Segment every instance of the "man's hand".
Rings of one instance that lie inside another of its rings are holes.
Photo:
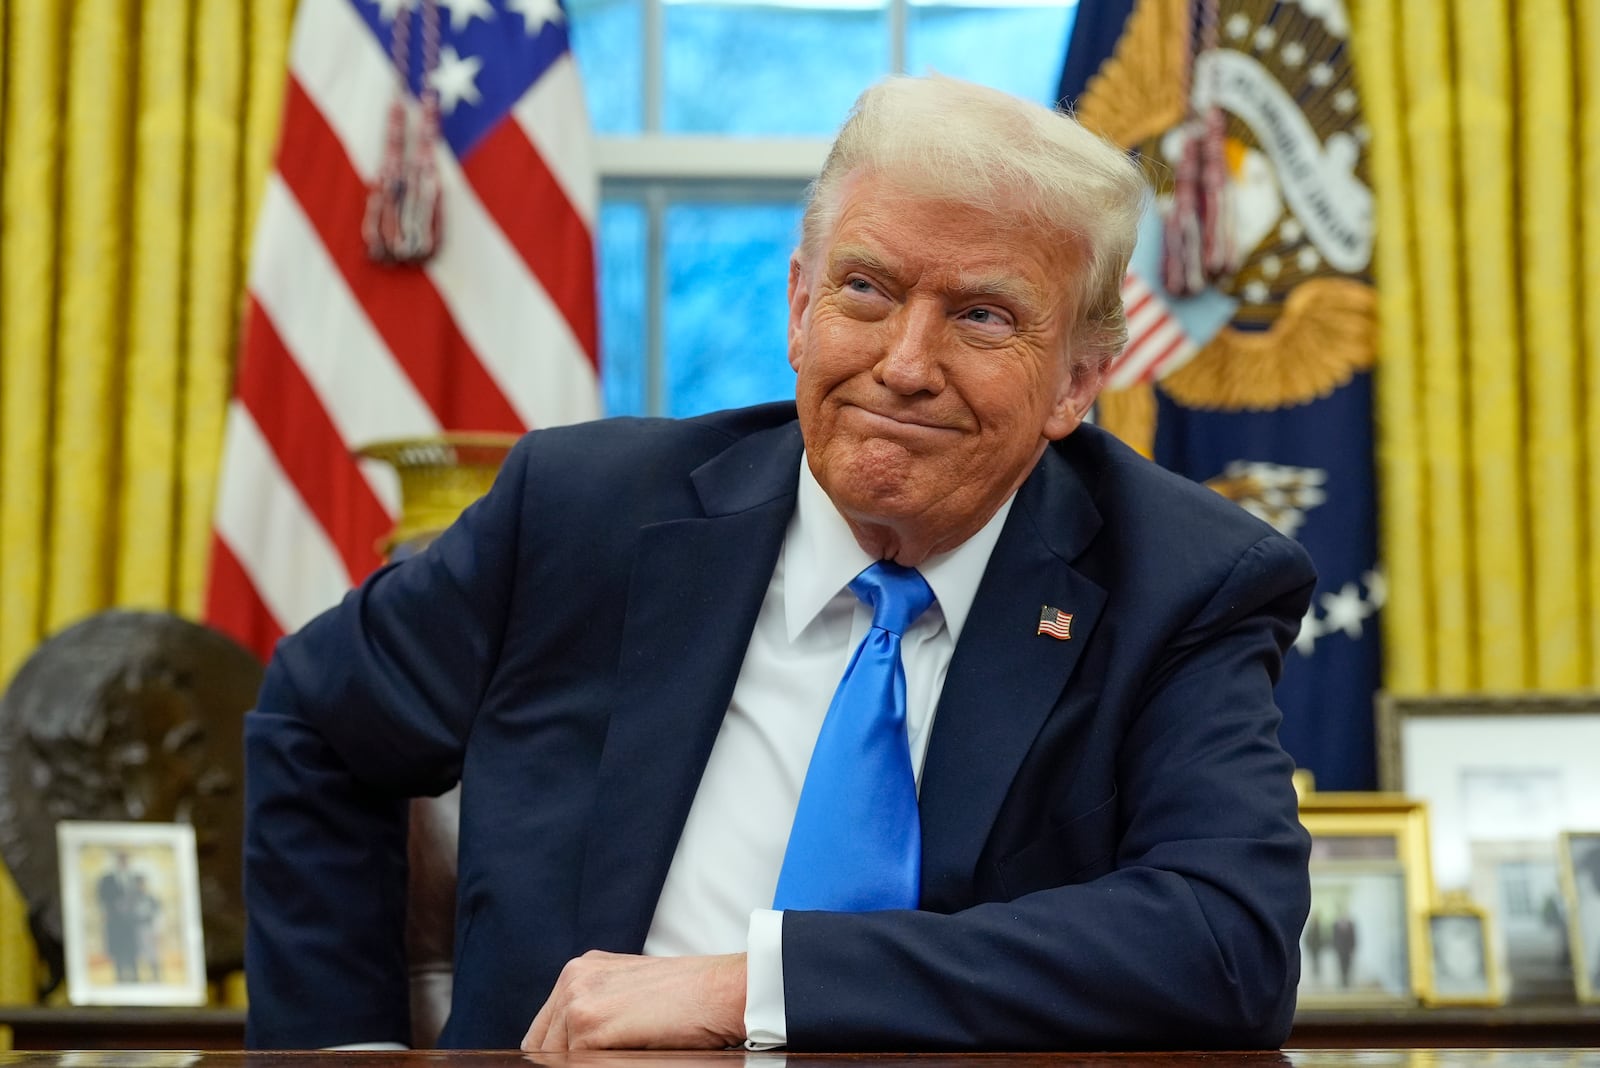
[[[685,957],[650,957],[591,951],[568,962],[544,1006],[538,1012],[520,1046],[524,1052],[552,1052],[579,1049],[700,1049],[734,1046],[743,1041],[746,992],[746,958],[744,954]]]

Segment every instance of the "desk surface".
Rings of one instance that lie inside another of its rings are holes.
[[[1297,1050],[1275,1052],[987,1054],[965,1055],[744,1054],[737,1052],[588,1052],[554,1055],[491,1051],[341,1052],[235,1052],[113,1051],[0,1052],[0,1066],[80,1068],[422,1068],[456,1064],[464,1068],[892,1068],[1134,1068],[1145,1064],[1157,1068],[1474,1068],[1600,1068],[1600,1048],[1548,1049],[1429,1049]]]

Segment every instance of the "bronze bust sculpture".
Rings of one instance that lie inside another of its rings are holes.
[[[44,641],[23,664],[0,701],[0,851],[28,905],[30,926],[47,971],[44,992],[58,984],[64,967],[55,824],[62,820],[190,822],[196,833],[207,969],[214,977],[242,966],[244,920],[241,894],[242,790],[242,715],[254,702],[263,670],[252,654],[217,631],[163,612],[108,611],[91,616]]]

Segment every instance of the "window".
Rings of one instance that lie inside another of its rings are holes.
[[[575,51],[583,72],[603,182],[599,231],[603,388],[606,413],[683,415],[792,396],[793,380],[785,355],[787,265],[798,231],[801,199],[849,105],[868,84],[890,71],[942,71],[1044,102],[1053,101],[1076,1],[1001,0],[935,3],[918,0],[843,0],[727,3],[716,0],[569,0]]]

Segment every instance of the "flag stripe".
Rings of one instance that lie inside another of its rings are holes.
[[[217,532],[228,544],[238,563],[251,575],[272,576],[272,581],[255,585],[260,598],[277,625],[285,632],[297,629],[329,604],[330,592],[348,589],[352,579],[316,516],[311,513],[283,471],[247,410],[236,401],[230,408],[217,516]]]
[[[282,340],[292,352],[346,443],[364,443],[438,432],[441,425],[365,316],[294,198],[276,175],[270,176],[263,198],[264,254],[257,257],[249,291],[271,316]]]
[[[1113,368],[1108,380],[1108,388],[1124,388],[1141,380],[1144,373],[1153,359],[1175,341],[1181,343],[1186,337],[1179,326],[1169,318],[1129,345]]]
[[[259,652],[269,651],[285,633],[260,599],[250,576],[239,563],[224,539],[214,534],[212,541],[206,615],[208,623],[224,631],[249,648]]]
[[[495,220],[566,320],[590,361],[597,365],[597,337],[592,237],[550,169],[516,123],[502,123],[484,139],[463,163],[463,172],[491,217]]]
[[[452,155],[443,154],[439,162],[449,237],[427,270],[468,339],[528,427],[556,425],[598,415],[598,373],[573,329],[473,192]]]
[[[1154,381],[1166,365],[1194,351],[1195,347],[1185,333],[1180,329],[1172,340],[1151,359],[1140,376],[1140,380],[1146,382]]]
[[[252,358],[243,366],[237,390],[296,490],[322,522],[352,578],[362,578],[382,562],[375,545],[392,527],[392,519],[333,425],[305,377],[273,327],[268,315],[253,303],[247,314],[246,343]]]
[[[597,218],[599,193],[582,90],[575,61],[569,53],[557,60],[535,86],[513,107],[512,114],[522,131],[559,182],[568,200],[586,227],[592,231]]]
[[[294,78],[289,79],[279,170],[353,293],[386,344],[441,424],[474,426],[484,430],[513,431],[521,429],[521,421],[461,335],[430,280],[415,267],[380,265],[369,257],[360,228],[369,191],[323,117]]]

